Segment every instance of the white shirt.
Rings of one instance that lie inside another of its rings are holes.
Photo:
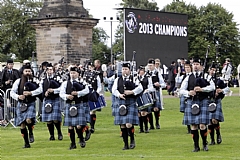
[[[161,88],[166,88],[166,83],[165,83],[161,73],[159,71],[158,73],[159,83],[161,86]],[[153,71],[149,70],[151,73],[152,71],[152,76],[156,75],[155,74],[155,71],[158,71],[154,69]],[[156,90],[155,87],[154,90]],[[153,82],[152,84],[154,85]]]
[[[67,100],[67,96],[66,91],[68,81],[64,81],[60,87],[60,91],[59,95],[62,99],[66,101]],[[85,82],[83,82],[83,85],[85,85],[85,88],[82,90],[77,92],[78,94],[78,96],[77,94],[78,98],[84,96],[89,93],[89,89]],[[71,80],[70,80],[72,84],[73,82],[72,78]],[[78,81],[77,79],[76,81]]]
[[[137,79],[136,78],[135,83],[137,86],[136,88],[132,90],[134,94],[135,95],[136,95],[140,94],[143,90],[143,88],[139,80]],[[118,83],[118,81],[119,77],[117,77],[114,81],[114,83],[112,89],[112,93],[115,97],[119,97],[120,93],[117,89],[118,85],[117,87]]]
[[[181,85],[179,93],[185,97],[189,97],[189,91],[187,90],[188,86],[188,84],[189,78],[191,74],[187,76],[183,81]],[[210,92],[215,90],[215,84],[211,79],[209,83],[211,83],[207,86],[202,88],[203,91],[201,92]]]
[[[11,97],[16,100],[18,100],[19,94],[18,95],[18,90],[19,84],[21,79],[20,78],[16,80],[13,84],[12,88],[10,92]],[[35,89],[37,90],[31,91],[31,95],[32,94],[31,96],[34,96],[38,95],[42,93],[41,90]]]

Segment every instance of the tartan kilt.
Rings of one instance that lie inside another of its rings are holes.
[[[36,117],[35,102],[30,103],[26,104],[28,105],[28,107],[27,111],[23,112],[20,111],[20,107],[21,103],[19,102],[17,103],[16,114],[14,122],[15,127],[16,126],[20,126],[22,122],[23,123],[26,119],[32,119],[32,123],[35,124]]]
[[[201,124],[207,124],[205,125],[209,124],[210,119],[209,118],[209,114],[208,109],[209,99],[205,99],[201,101],[197,100],[195,101],[190,100],[192,99],[188,99],[187,102],[186,107],[184,111],[183,123],[181,124],[185,125],[189,125],[196,124],[194,125]],[[200,114],[198,115],[193,115],[191,112],[191,108],[192,104],[198,104],[200,107]]]
[[[156,91],[156,99],[153,104],[150,108],[151,111],[153,111],[153,108],[157,107],[160,111],[162,110],[161,99],[160,95],[160,91]]]
[[[60,98],[57,98],[53,100],[49,99],[47,99],[45,98],[43,102],[42,111],[42,121],[45,122],[56,120],[57,121],[62,122],[61,108],[60,103]],[[50,113],[46,113],[45,110],[45,106],[48,102],[49,103],[52,105],[52,112]]]
[[[211,119],[215,119],[219,121],[220,122],[224,122],[224,118],[222,110],[222,106],[221,99],[217,99],[216,102],[216,111],[212,113],[210,111],[209,113],[209,117],[210,121]]]
[[[69,110],[72,105],[73,104],[70,104],[66,103],[65,115],[64,120],[64,126],[73,126],[82,125],[86,125],[87,122],[86,121],[85,111],[83,105],[83,103],[75,104],[74,107],[75,105],[78,109],[78,115],[75,117],[71,117],[69,114]]]
[[[61,112],[64,112],[66,108],[66,107],[65,104],[66,106],[66,101],[61,98],[59,98],[60,104]]]
[[[187,105],[185,98],[186,99],[182,94],[180,97],[180,112],[184,112],[185,109]]]
[[[138,109],[136,103],[136,98],[128,98],[125,100],[121,100],[118,98],[116,98],[116,103],[114,103],[114,112],[113,114],[115,115],[114,122],[115,125],[119,125],[129,123],[133,125],[138,125],[139,123],[138,113]],[[128,106],[128,112],[126,116],[120,116],[119,113],[119,107],[120,105],[124,105]]]
[[[118,110],[119,106],[118,105],[118,101],[116,99],[118,98],[116,97],[112,94],[112,98],[111,96],[112,100],[112,106],[111,104],[112,112],[112,116],[116,116],[115,115]]]
[[[83,103],[83,106],[86,118],[86,122],[89,123],[91,122],[90,112],[90,108],[87,102]]]

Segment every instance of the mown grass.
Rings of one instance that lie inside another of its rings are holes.
[[[113,124],[113,118],[111,115],[110,100],[107,101],[108,106],[101,111],[97,113],[96,131],[87,142],[86,148],[82,148],[78,145],[76,150],[68,150],[70,142],[67,132],[67,126],[62,128],[64,139],[61,141],[48,141],[49,135],[47,130],[46,123],[41,122],[36,125],[34,130],[35,140],[30,149],[22,149],[23,143],[19,128],[14,128],[10,126],[6,128],[1,128],[0,132],[1,159],[6,160],[65,160],[86,159],[90,160],[101,159],[107,160],[118,159],[161,159],[165,160],[174,159],[182,160],[203,159],[240,159],[239,145],[240,137],[239,111],[240,97],[234,96],[224,98],[223,103],[223,109],[225,117],[225,122],[221,123],[221,130],[223,141],[220,145],[209,146],[209,151],[207,152],[201,151],[197,153],[191,152],[193,145],[192,139],[190,134],[186,134],[186,126],[182,126],[182,119],[183,115],[179,111],[179,98],[165,98],[164,101],[165,104],[164,109],[161,113],[161,130],[151,130],[149,134],[142,133],[138,133],[138,127],[135,127],[136,148],[132,150],[122,151],[123,142],[119,135],[120,132],[119,127]],[[209,136],[207,141],[210,141]]]

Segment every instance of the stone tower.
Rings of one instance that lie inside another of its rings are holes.
[[[97,25],[98,19],[89,18],[88,12],[86,10],[83,6],[83,0],[44,0],[43,8],[41,9],[38,18],[30,19],[29,22],[36,30],[36,38],[37,58],[39,64],[45,61],[55,63],[59,61],[63,56],[66,63],[78,63],[92,57],[92,31],[93,27]]]

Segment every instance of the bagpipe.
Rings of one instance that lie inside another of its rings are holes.
[[[33,80],[28,79],[28,80],[29,81],[25,82],[23,90],[23,92],[26,91],[30,91],[28,92],[36,90],[38,88],[38,84],[37,83],[32,81]],[[28,103],[35,101],[35,97],[32,97],[31,99],[27,97],[24,97],[26,98],[22,101],[21,102],[20,107],[20,111],[23,112],[27,111],[28,107]]]
[[[75,106],[75,101],[72,101],[71,105],[73,106],[70,106],[69,111],[69,115],[72,117],[76,117],[78,113],[78,108],[79,107]],[[83,90],[85,87],[83,84],[76,81],[73,81],[72,87],[72,91],[76,91],[77,92]]]

